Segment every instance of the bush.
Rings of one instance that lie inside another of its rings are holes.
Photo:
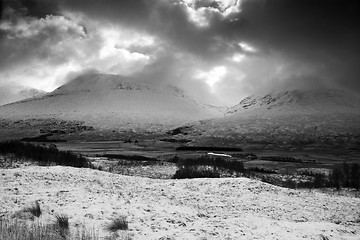
[[[0,154],[13,154],[19,158],[25,158],[33,161],[37,161],[41,164],[46,165],[50,165],[51,163],[59,165],[77,167],[81,168],[84,167],[92,167],[92,164],[86,158],[81,155],[75,154],[69,151],[59,151],[54,144],[49,145],[49,147],[20,142],[21,141],[8,141],[4,142],[0,142]]]
[[[59,214],[55,215],[55,226],[58,231],[59,234],[65,239],[66,237],[69,233],[69,220],[68,216],[67,216],[63,214]]]
[[[173,177],[175,179],[194,178],[219,178],[221,174],[212,167],[198,166],[183,166],[185,167],[180,167],[175,173]]]
[[[112,220],[112,221],[107,228],[107,230],[112,231],[110,232],[115,232],[119,230],[127,230],[128,228],[128,223],[126,219],[126,217],[122,216],[119,217]]]
[[[36,217],[40,217],[42,213],[40,206],[37,200],[36,202],[35,200],[35,204],[32,206],[25,209],[24,211],[29,212],[34,216]]]
[[[178,169],[173,177],[177,179],[184,178],[216,178],[220,177],[220,172],[224,171],[235,172],[239,172],[243,173],[245,170],[243,162],[235,160],[229,159],[224,159],[220,157],[213,157],[205,155],[195,158],[180,159],[178,156],[173,157],[170,161],[177,164]]]
[[[240,161],[229,159],[224,159],[220,157],[212,157],[204,155],[197,158],[180,159],[176,159],[177,161],[177,166],[180,168],[184,166],[211,166],[215,168],[216,169],[227,170],[237,172],[245,172],[245,170],[244,165],[242,161]]]

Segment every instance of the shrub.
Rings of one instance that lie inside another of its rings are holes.
[[[42,213],[40,206],[37,200],[36,202],[35,200],[35,204],[32,206],[25,209],[24,211],[29,212],[34,216],[36,217],[40,217]]]
[[[218,171],[211,167],[199,166],[183,166],[185,167],[180,167],[175,173],[173,177],[175,179],[194,178],[218,178],[220,177],[220,173]]]
[[[121,216],[119,217],[112,220],[112,221],[107,228],[107,230],[112,231],[110,232],[115,232],[119,230],[127,230],[128,228],[128,223],[125,216]]]
[[[69,233],[69,220],[68,216],[67,216],[63,214],[58,214],[56,215],[55,216],[55,226],[58,231],[58,232],[64,239]]]
[[[55,216],[55,223],[59,228],[64,229],[69,229],[69,219],[67,215],[62,214],[58,214],[56,215]]]
[[[30,160],[39,162],[42,165],[50,165],[51,163],[65,166],[80,167],[78,168],[87,167],[92,167],[92,165],[86,158],[81,155],[75,154],[69,151],[59,151],[56,147],[56,145],[52,144],[49,147],[20,142],[21,141],[8,141],[4,142],[0,142],[0,154],[13,154],[19,158],[25,158]]]
[[[177,159],[177,165],[179,168],[183,166],[210,166],[224,170],[227,170],[237,172],[244,172],[245,170],[244,165],[242,161],[240,161],[229,159],[224,159],[220,157],[212,157],[204,155],[197,158],[179,159]]]

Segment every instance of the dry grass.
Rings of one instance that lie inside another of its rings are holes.
[[[40,221],[28,222],[14,218],[4,218],[0,219],[0,239],[3,240],[62,240],[66,239],[73,240],[96,240],[100,239],[97,232],[94,230],[90,231],[85,228],[78,229],[72,234],[64,234],[61,229],[64,229],[64,220],[67,219],[62,217],[65,216],[60,214],[61,218],[56,218],[57,224],[46,224]],[[62,226],[63,228],[59,227]]]
[[[63,214],[59,214],[55,215],[55,222],[54,226],[57,231],[60,235],[61,236],[65,239],[66,239],[69,234],[69,220],[68,216],[67,216]]]
[[[107,228],[107,230],[112,231],[110,232],[115,232],[119,230],[127,230],[128,228],[128,223],[125,216],[121,216],[119,217],[112,220],[112,221]]]
[[[37,200],[36,202],[35,200],[35,204],[32,206],[25,209],[24,211],[29,212],[34,216],[36,217],[40,217],[42,213],[40,206]]]
[[[63,240],[63,238],[55,233],[52,227],[37,221],[29,223],[15,218],[9,219],[11,218],[0,219],[0,239],[3,240],[59,240]]]

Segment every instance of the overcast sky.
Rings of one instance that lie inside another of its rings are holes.
[[[359,25],[360,11],[355,1],[321,0],[220,0],[213,1],[180,0],[3,0],[0,28],[0,86],[23,85],[50,91],[80,74],[92,71],[130,76],[154,84],[174,84],[205,101],[217,104],[236,104],[244,97],[253,93],[269,91],[273,89],[292,88],[337,87],[360,93],[360,29]]]

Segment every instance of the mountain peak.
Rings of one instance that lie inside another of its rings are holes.
[[[254,111],[259,112],[273,111],[294,112],[298,111],[309,112],[307,111],[336,112],[351,111],[355,109],[359,110],[360,102],[359,98],[341,90],[333,89],[318,89],[314,90],[290,90],[278,92],[274,91],[268,94],[261,96],[252,95],[241,100],[239,104],[227,110],[229,114],[238,113],[248,113]]]
[[[85,74],[87,75],[82,75],[76,78],[56,89],[52,94],[66,94],[76,92],[101,92],[114,90],[150,90],[149,86],[142,82],[135,81],[129,77],[122,76],[109,74]]]

